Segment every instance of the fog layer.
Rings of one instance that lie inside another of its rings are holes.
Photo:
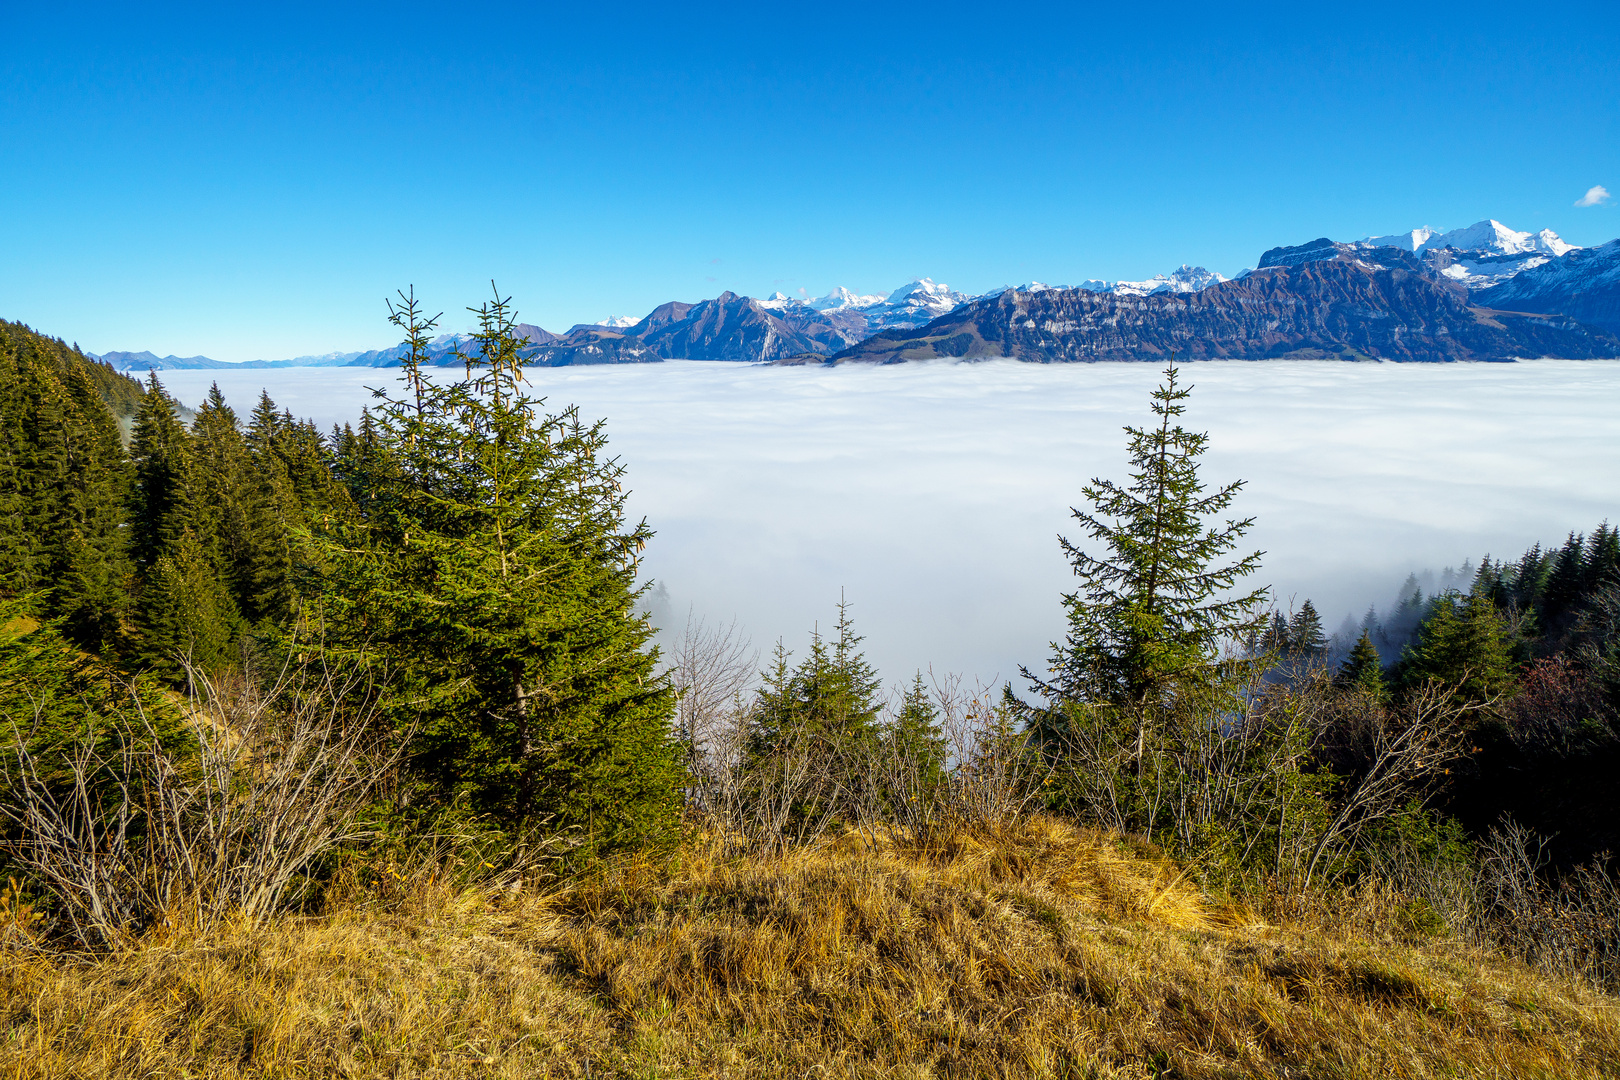
[[[530,381],[553,407],[577,403],[586,418],[607,418],[612,450],[628,464],[632,513],[646,516],[657,533],[644,564],[668,593],[661,619],[683,621],[687,612],[742,625],[762,648],[781,636],[798,653],[813,624],[829,625],[842,589],[873,661],[891,682],[927,665],[995,680],[1041,662],[1064,625],[1058,596],[1073,581],[1056,545],[1058,532],[1080,539],[1068,512],[1092,476],[1126,479],[1123,425],[1149,423],[1148,395],[1163,375],[1151,364],[1044,366],[998,361],[839,368],[767,368],[696,362],[531,370]],[[1312,597],[1329,625],[1389,600],[1407,572],[1504,556],[1620,516],[1620,363],[1536,361],[1488,365],[1417,365],[1281,362],[1196,364],[1183,369],[1194,389],[1184,423],[1212,435],[1203,473],[1210,484],[1247,480],[1233,512],[1256,518],[1252,545],[1267,552],[1261,577],[1285,603]],[[393,371],[295,370],[164,373],[169,390],[194,407],[215,380],[242,417],[265,386],[279,405],[324,426],[353,419]]]

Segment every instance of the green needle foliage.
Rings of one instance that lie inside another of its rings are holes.
[[[1380,656],[1372,641],[1368,630],[1363,629],[1362,634],[1342,664],[1336,676],[1336,683],[1345,689],[1357,689],[1367,692],[1375,702],[1387,699],[1387,688],[1383,675],[1383,667]]]
[[[1259,568],[1260,552],[1222,564],[1254,522],[1252,518],[1211,523],[1229,507],[1244,482],[1235,482],[1207,494],[1198,470],[1209,436],[1189,431],[1176,422],[1191,391],[1177,386],[1178,370],[1172,365],[1151,400],[1158,424],[1149,428],[1126,427],[1132,479],[1127,487],[1102,478],[1081,489],[1094,510],[1073,509],[1096,555],[1060,536],[1059,542],[1081,584],[1063,597],[1070,626],[1065,644],[1054,644],[1049,678],[1033,681],[1050,699],[1136,708],[1167,702],[1189,683],[1203,680],[1216,668],[1223,646],[1254,632],[1266,589],[1234,594],[1236,584]]]
[[[914,776],[916,786],[925,792],[938,788],[946,780],[948,761],[948,741],[940,726],[940,717],[919,671],[912,684],[903,694],[896,715],[884,734],[890,759],[905,763]]]
[[[1235,592],[1238,582],[1258,568],[1259,552],[1225,562],[1253,520],[1219,520],[1243,485],[1239,481],[1208,493],[1198,471],[1208,435],[1188,431],[1177,422],[1190,391],[1177,386],[1177,369],[1171,366],[1151,402],[1159,423],[1149,428],[1126,427],[1132,479],[1127,487],[1099,478],[1083,489],[1092,510],[1073,509],[1090,542],[1090,551],[1059,537],[1081,584],[1063,597],[1069,624],[1066,642],[1054,645],[1047,679],[1022,672],[1048,704],[1030,715],[1032,737],[1055,768],[1051,804],[1083,813],[1110,827],[1152,835],[1162,826],[1176,822],[1184,843],[1194,843],[1190,822],[1213,828],[1231,800],[1205,781],[1207,770],[1243,771],[1248,766],[1230,759],[1235,750],[1226,735],[1244,714],[1248,677],[1261,661],[1228,658],[1227,649],[1260,633],[1266,590]],[[1254,748],[1292,737],[1262,732]]]
[[[206,424],[204,436],[195,443],[178,418],[178,405],[151,373],[135,420],[131,449],[135,475],[130,508],[131,545],[138,574],[134,617],[136,641],[131,658],[137,667],[176,681],[184,676],[182,659],[207,671],[235,658],[242,622],[240,611],[229,587],[223,535],[241,482],[240,463],[231,452],[227,436],[220,430],[228,424],[234,436],[234,419],[216,393],[198,418]]]
[[[122,383],[125,398],[135,385],[62,343],[0,320],[0,593],[38,593],[40,610],[49,618],[60,618],[66,638],[93,651],[119,646],[123,615],[126,610],[127,545],[122,510],[130,478],[118,423],[102,393]]]
[[[1465,595],[1450,591],[1433,599],[1431,613],[1418,630],[1418,640],[1402,658],[1401,675],[1408,687],[1416,687],[1431,681],[1455,687],[1458,698],[1476,704],[1497,700],[1512,689],[1515,678],[1514,650],[1507,626],[1488,596],[1482,592]]]
[[[523,391],[522,348],[511,306],[499,296],[475,310],[480,327],[463,355],[467,377],[444,385],[423,370],[434,319],[425,319],[412,294],[390,316],[407,334],[403,395],[383,399],[344,446],[337,471],[349,482],[356,508],[318,521],[310,539],[307,616],[328,644],[360,655],[388,670],[399,692],[394,710],[400,729],[410,732],[409,759],[417,777],[441,799],[460,799],[515,826],[539,821],[580,829],[590,850],[657,840],[667,835],[676,817],[679,771],[670,729],[674,697],[657,674],[651,627],[638,611],[638,554],[651,534],[644,522],[626,527],[621,464],[606,456],[604,427],[581,423],[576,409],[548,415]]]

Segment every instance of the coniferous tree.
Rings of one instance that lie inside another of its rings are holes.
[[[128,606],[127,579],[130,571],[123,525],[129,480],[128,462],[117,421],[107,409],[83,365],[74,364],[66,372],[65,383],[73,417],[65,437],[71,442],[67,473],[62,477],[57,512],[49,527],[55,550],[49,571],[51,577],[49,613],[62,620],[62,632],[69,640],[93,652],[112,651],[122,646],[122,620]]]
[[[1364,629],[1351,651],[1339,668],[1335,680],[1339,687],[1364,691],[1375,700],[1381,701],[1388,695],[1383,673],[1382,661],[1368,631]]]
[[[1239,591],[1239,583],[1259,566],[1260,552],[1226,561],[1252,524],[1252,519],[1220,519],[1243,485],[1240,481],[1207,493],[1198,469],[1208,434],[1189,432],[1178,423],[1189,391],[1178,387],[1174,366],[1151,399],[1159,423],[1147,429],[1127,427],[1132,479],[1127,487],[1099,478],[1083,489],[1093,509],[1072,511],[1095,546],[1090,553],[1059,537],[1081,585],[1063,598],[1069,625],[1065,642],[1054,645],[1047,678],[1021,672],[1048,703],[1028,715],[1031,741],[1066,780],[1050,788],[1053,805],[1091,808],[1113,826],[1151,834],[1164,822],[1163,783],[1226,717],[1241,709],[1243,688],[1257,658],[1233,659],[1227,650],[1259,633],[1267,590]]]
[[[1599,525],[1588,540],[1584,559],[1583,608],[1588,599],[1605,588],[1620,585],[1620,531],[1604,522]]]
[[[0,322],[0,577],[0,591],[34,595],[39,615],[61,620],[61,630],[75,645],[95,651],[118,647],[125,606],[126,546],[121,510],[129,473],[117,421],[106,403],[94,365],[75,350],[11,324]]]
[[[1026,675],[1049,699],[1135,708],[1151,705],[1216,673],[1223,643],[1240,640],[1255,626],[1266,589],[1234,594],[1232,590],[1259,566],[1259,552],[1221,564],[1252,525],[1253,519],[1218,521],[1243,485],[1241,480],[1207,493],[1198,466],[1208,442],[1208,434],[1187,431],[1178,422],[1190,391],[1176,386],[1178,369],[1170,367],[1165,382],[1152,394],[1152,410],[1160,421],[1151,428],[1126,427],[1132,479],[1128,487],[1101,478],[1082,489],[1093,510],[1072,510],[1098,551],[1095,555],[1061,537],[1059,541],[1081,585],[1063,598],[1070,625],[1065,643],[1054,646],[1049,679]]]
[[[1260,637],[1258,651],[1265,654],[1282,656],[1287,654],[1291,645],[1288,620],[1280,611],[1273,611],[1270,618],[1266,622],[1266,630]]]
[[[219,539],[223,517],[217,507],[207,506],[190,435],[179,421],[177,405],[152,373],[135,420],[131,453],[134,469],[130,519],[131,543],[138,577],[134,617],[138,638],[132,654],[136,664],[171,679],[183,675],[183,662],[210,668],[233,658],[241,626],[241,616],[222,572]]]
[[[1417,642],[1403,657],[1401,668],[1402,681],[1410,687],[1431,680],[1457,687],[1457,695],[1470,702],[1485,702],[1511,690],[1514,680],[1513,652],[1506,625],[1487,596],[1449,593],[1434,598],[1430,615],[1419,628]]]
[[[176,544],[182,533],[191,527],[191,469],[189,437],[178,416],[178,403],[166,393],[154,371],[149,373],[145,392],[135,418],[130,451],[133,467],[130,513],[131,553],[138,571],[150,570],[164,551]]]
[[[256,622],[263,614],[256,603],[258,570],[270,557],[279,531],[264,502],[251,456],[235,413],[224,400],[216,382],[199,410],[192,425],[191,438],[196,504],[192,525],[219,578],[228,585],[235,605],[249,622]]]
[[[922,792],[932,791],[945,781],[947,766],[947,740],[939,725],[939,716],[919,671],[913,683],[902,696],[898,710],[884,735],[890,757],[904,768]]]
[[[207,672],[238,658],[237,646],[242,628],[240,616],[220,578],[211,557],[195,533],[187,528],[172,544],[166,547],[143,577],[135,618],[138,640],[134,656],[137,666],[176,681],[184,677],[186,664]]]
[[[318,619],[327,643],[373,659],[394,675],[400,728],[415,727],[409,751],[416,774],[443,796],[466,795],[475,806],[511,822],[550,820],[554,827],[580,827],[591,849],[667,836],[675,818],[680,766],[670,729],[674,697],[657,676],[651,628],[638,610],[638,554],[651,534],[644,524],[625,525],[621,465],[606,456],[603,426],[582,424],[575,409],[547,416],[523,390],[522,348],[510,304],[498,296],[476,310],[480,327],[464,357],[468,378],[447,385],[431,381],[422,370],[431,326],[410,296],[390,314],[409,336],[403,375],[407,393],[366,414],[338,464],[357,502],[351,513],[315,522],[308,562],[309,616]]]
[[[1320,616],[1311,600],[1306,599],[1290,621],[1287,632],[1289,652],[1299,656],[1316,657],[1326,651],[1327,639]]]
[[[818,630],[812,632],[810,649],[803,662],[790,669],[787,665],[788,653],[779,642],[758,701],[751,740],[752,753],[757,756],[773,752],[787,739],[808,739],[822,759],[822,768],[835,768],[832,758],[853,759],[870,752],[878,736],[879,701],[876,697],[882,682],[860,651],[861,636],[855,633],[846,602],[840,602],[836,638],[830,645]]]
[[[1562,630],[1567,624],[1580,603],[1587,577],[1585,537],[1572,531],[1558,552],[1552,556],[1542,584],[1539,608],[1544,626],[1550,631]]]

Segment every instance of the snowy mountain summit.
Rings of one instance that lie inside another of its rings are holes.
[[[1210,286],[1227,281],[1227,277],[1204,268],[1183,264],[1170,274],[1160,274],[1142,281],[1112,281],[1093,279],[1082,282],[1078,287],[1090,292],[1132,296],[1144,296],[1168,293],[1197,293]]]
[[[825,296],[808,301],[808,306],[817,311],[841,310],[848,308],[863,310],[880,305],[888,298],[888,294],[859,295],[842,286],[837,286]]]
[[[1490,288],[1526,270],[1543,265],[1579,248],[1564,241],[1549,228],[1535,233],[1516,231],[1492,218],[1466,227],[1443,232],[1424,226],[1405,233],[1368,237],[1353,244],[1357,248],[1396,247],[1422,257],[1441,274],[1474,290]]]

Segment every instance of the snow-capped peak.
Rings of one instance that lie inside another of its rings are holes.
[[[761,299],[755,299],[754,303],[760,307],[773,310],[781,310],[794,305],[804,303],[802,301],[784,294],[779,291],[775,291],[768,297]]]
[[[1496,255],[1545,254],[1558,257],[1577,247],[1564,242],[1550,228],[1534,233],[1516,231],[1494,219],[1487,219],[1466,227],[1443,232],[1427,227],[1418,228],[1406,233],[1364,238],[1357,247],[1395,246],[1419,254],[1432,250],[1450,248],[1460,251],[1486,251]]]
[[[887,298],[886,294],[859,295],[842,286],[838,286],[822,297],[811,300],[807,304],[813,309],[819,311],[837,310],[845,308],[865,309],[883,303]]]
[[[1183,264],[1170,274],[1160,274],[1142,281],[1110,281],[1091,279],[1081,283],[1078,287],[1093,292],[1135,296],[1156,295],[1166,293],[1194,293],[1229,279],[1222,275],[1204,268]]]
[[[599,321],[592,325],[615,329],[623,329],[634,325],[641,320],[632,317],[614,315]]]
[[[1364,238],[1353,246],[1364,249],[1382,246],[1397,247],[1421,256],[1444,276],[1473,290],[1490,288],[1525,270],[1541,265],[1579,248],[1564,241],[1549,228],[1533,233],[1514,230],[1494,219],[1488,219],[1463,228],[1442,232],[1426,226],[1406,233]]]
[[[937,283],[925,277],[910,282],[891,292],[887,298],[888,305],[910,304],[930,306],[946,301],[959,302],[963,295],[950,289],[948,285]]]

